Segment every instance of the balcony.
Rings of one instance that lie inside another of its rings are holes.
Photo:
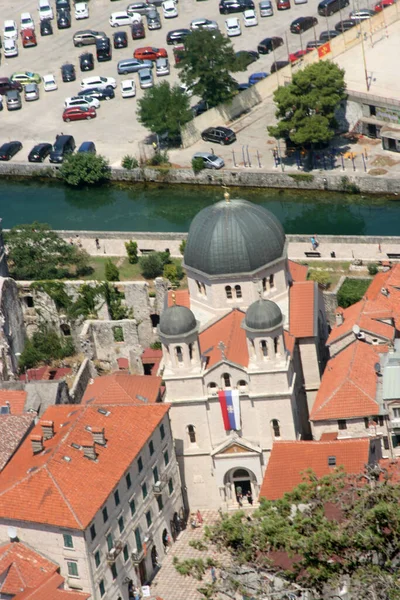
[[[123,548],[123,544],[121,541],[117,541],[114,543],[114,547],[110,549],[106,556],[106,561],[110,564],[114,563],[118,555],[119,555]]]
[[[136,566],[143,560],[144,556],[144,549],[142,548],[141,547],[140,551],[132,552],[131,554],[131,558],[133,566]]]
[[[164,486],[164,485],[161,481],[157,481],[154,485],[153,483],[153,493],[156,495],[160,495],[162,494],[162,490]]]

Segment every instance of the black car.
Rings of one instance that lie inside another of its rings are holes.
[[[266,38],[261,41],[258,45],[257,50],[259,54],[268,54],[278,47],[282,46],[284,42],[282,38],[280,37],[273,37],[269,38]]]
[[[191,32],[189,29],[181,28],[183,29],[178,29],[168,32],[166,39],[167,44],[170,45],[181,43],[183,43],[185,39]]]
[[[252,51],[239,51],[235,53],[236,58],[243,67],[247,68],[248,66],[260,58],[258,52]]]
[[[211,127],[204,130],[201,135],[202,139],[205,141],[215,142],[224,145],[232,143],[236,141],[236,135],[233,130],[225,127]]]
[[[56,0],[56,3],[55,3],[57,11],[61,9],[66,9],[70,10],[70,0]]]
[[[145,28],[143,23],[141,22],[134,22],[131,27],[131,31],[132,39],[141,39],[145,38]]]
[[[12,141],[10,142],[4,143],[0,148],[0,160],[3,161],[7,161],[9,160],[17,153],[22,149],[22,143],[18,141]]]
[[[244,91],[250,88],[252,86],[248,83],[238,83],[237,87],[237,91],[240,92]]]
[[[340,34],[335,30],[327,30],[321,32],[320,37],[319,39],[324,42],[324,43],[329,41]]]
[[[52,149],[52,144],[48,143],[41,143],[34,146],[30,152],[28,156],[28,162],[43,162],[50,153]]]
[[[105,37],[100,39],[97,39],[95,43],[96,47],[96,54],[98,62],[103,62],[108,61],[112,59],[112,55],[111,42],[109,37]]]
[[[270,71],[272,73],[274,73],[279,70],[289,65],[291,63],[288,61],[276,61],[272,63]]]
[[[350,0],[322,0],[318,5],[317,11],[319,15],[324,16],[329,16],[336,12],[349,6]]]
[[[128,43],[128,39],[127,35],[125,31],[117,31],[117,32],[113,34],[113,44],[115,49],[118,49],[127,47]]]
[[[255,8],[253,0],[220,0],[219,6],[219,10],[220,14],[229,14],[233,13],[242,12],[246,10]]]
[[[208,106],[206,101],[202,100],[199,101],[199,102],[192,107],[191,106],[191,110],[194,116],[198,116],[202,114],[208,110]]]
[[[109,100],[115,97],[114,89],[111,87],[104,88],[95,88],[84,90],[82,90],[76,95],[81,96],[87,96],[96,98],[101,101],[104,100]]]
[[[357,21],[350,19],[346,19],[339,22],[335,25],[335,30],[339,32],[340,33],[342,33],[348,30],[357,25]]]
[[[83,71],[89,71],[94,69],[94,57],[92,53],[85,53],[79,56],[80,70]]]
[[[45,20],[40,21],[40,32],[41,36],[53,35],[53,30],[51,21],[48,19],[43,19]]]
[[[63,65],[62,64],[61,70],[62,78],[63,82],[71,82],[76,80],[76,74],[74,65],[68,63]]]
[[[296,19],[292,22],[290,26],[290,30],[292,33],[299,34],[304,32],[318,24],[318,19],[315,17],[310,16],[306,17],[300,17]]]
[[[70,28],[71,26],[71,14],[69,10],[67,9],[60,9],[57,13],[57,25],[58,29],[63,29]]]
[[[306,50],[310,51],[319,47],[323,45],[325,42],[321,40],[312,40],[307,43]]]

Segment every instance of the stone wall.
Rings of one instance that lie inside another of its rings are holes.
[[[24,348],[26,336],[23,314],[18,294],[18,289],[14,280],[10,278],[0,278],[0,381],[6,381],[16,377],[18,369],[18,359]]]
[[[70,393],[71,398],[73,403],[77,404],[80,403],[87,387],[90,381],[97,376],[96,370],[92,362],[87,358],[85,358],[80,367],[76,376],[72,387]]]

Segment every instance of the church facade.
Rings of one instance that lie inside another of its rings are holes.
[[[242,200],[228,199],[200,211],[191,224],[183,263],[188,277],[188,291],[169,295],[169,306],[162,312],[158,334],[162,343],[166,392],[165,401],[171,404],[171,420],[176,452],[181,472],[182,484],[190,508],[236,508],[238,495],[257,497],[274,440],[310,439],[309,414],[324,366],[323,349],[328,332],[321,295],[315,283],[306,280],[306,268],[288,261],[285,236],[279,221],[263,208]],[[297,313],[293,309],[293,298],[300,299]]]

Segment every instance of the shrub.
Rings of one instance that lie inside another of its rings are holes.
[[[170,164],[169,159],[169,157],[167,151],[165,150],[161,153],[158,149],[154,154],[148,161],[148,165],[153,166],[168,165]]]
[[[125,245],[128,257],[128,260],[130,264],[134,264],[138,263],[138,247],[137,242],[135,242],[131,240],[131,241],[125,243]]]
[[[177,272],[177,268],[175,264],[168,264],[164,266],[163,273],[164,278],[168,279],[170,281],[172,285],[177,285],[179,282],[178,274]]]
[[[22,371],[26,369],[35,367],[42,362],[49,364],[53,360],[60,360],[75,353],[75,349],[71,338],[65,340],[60,337],[55,330],[47,326],[42,326],[39,330],[34,333],[31,339],[28,339],[19,360],[19,366]]]
[[[367,267],[369,274],[372,275],[372,276],[377,274],[378,272],[378,265],[375,263],[369,263]]]
[[[289,174],[289,177],[298,182],[312,182],[314,179],[314,175],[305,173],[296,173],[292,174]]]
[[[371,282],[367,279],[354,279],[346,278],[341,287],[338,293],[337,297],[339,306],[346,308],[359,301],[363,297]]]
[[[179,247],[180,252],[182,255],[183,257],[187,243],[187,241],[185,238],[181,243]]]
[[[359,187],[354,183],[350,181],[350,179],[346,176],[342,176],[341,178],[341,182],[340,187],[343,192],[351,194],[358,194],[360,191]]]
[[[308,279],[309,279],[318,283],[319,285],[327,287],[331,284],[331,281],[330,274],[325,271],[313,270],[311,269],[308,274]]]
[[[117,267],[110,258],[106,260],[105,273],[106,281],[119,281],[119,272]]]
[[[162,275],[164,266],[160,253],[154,252],[140,258],[139,262],[140,266],[141,274],[147,279],[153,279],[158,276]]]
[[[136,158],[130,155],[125,155],[122,159],[121,164],[122,168],[126,169],[127,170],[131,170],[136,168],[140,165],[139,164]]]
[[[61,167],[60,172],[62,179],[69,185],[76,187],[87,185],[94,185],[106,182],[110,177],[110,169],[108,161],[104,156],[84,152],[82,153],[68,154]]]
[[[162,346],[160,341],[157,341],[150,344],[150,348],[154,350],[161,350]]]
[[[204,162],[202,158],[198,157],[196,159],[196,157],[192,159],[192,168],[195,174],[197,174],[205,168]]]

